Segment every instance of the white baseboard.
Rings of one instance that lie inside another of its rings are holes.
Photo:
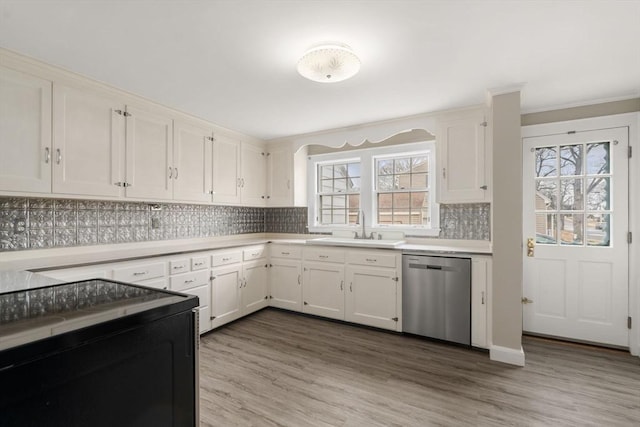
[[[492,345],[490,349],[490,360],[509,364],[519,366],[525,366],[525,354],[522,347],[518,350],[510,348],[499,346]]]

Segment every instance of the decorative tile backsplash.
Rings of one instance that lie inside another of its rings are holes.
[[[184,204],[100,201],[57,199],[0,197],[0,251],[12,251],[42,248],[63,247],[221,236],[261,232],[307,234],[307,207],[265,208]],[[441,239],[490,240],[490,203],[478,204],[464,204],[440,205]]]

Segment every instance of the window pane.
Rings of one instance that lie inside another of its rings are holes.
[[[397,209],[401,208],[402,209],[408,209],[410,205],[410,193],[393,193],[393,207],[397,212]]]
[[[346,224],[346,209],[341,209],[335,210],[334,208],[332,218],[332,223],[335,224]]]
[[[392,201],[393,203],[393,194],[391,193],[384,193],[382,194],[378,194],[378,209],[391,209],[393,206]]]
[[[578,175],[582,173],[582,165],[583,161],[582,150],[582,145],[560,146],[560,171],[562,176],[574,175]]]
[[[360,191],[360,178],[350,178],[347,180],[348,190],[351,191]]]
[[[333,165],[324,165],[326,166],[321,166],[321,178],[324,179],[329,179],[333,178]]]
[[[411,172],[414,173],[424,173],[428,172],[428,159],[425,155],[424,157],[416,157],[412,158],[412,165]]]
[[[322,209],[330,209],[332,205],[332,196],[320,196],[320,204]]]
[[[597,210],[608,210],[611,208],[610,199],[610,177],[601,177],[603,178],[587,179],[588,186],[587,201],[587,209],[592,211]]]
[[[557,175],[556,164],[557,158],[556,147],[544,147],[542,148],[536,148],[535,153],[536,162],[535,165],[536,177],[549,177]]]
[[[428,206],[428,196],[427,198],[428,193],[424,192],[411,192],[413,193],[409,193],[411,197],[411,200],[410,205],[412,210],[416,209],[420,209]]]
[[[347,189],[347,180],[346,178],[342,178],[340,179],[334,179],[334,187],[333,191],[336,192],[345,192]]]
[[[360,177],[360,163],[352,163],[348,164],[348,176],[351,177]]]
[[[380,176],[378,177],[377,190],[380,191],[388,191],[393,190],[393,185],[394,179],[393,175],[389,175],[385,176]]]
[[[583,214],[560,214],[560,240],[562,245],[583,245]]]
[[[331,179],[325,179],[321,180],[321,185],[320,192],[327,193],[333,192],[333,180]]]
[[[331,224],[331,210],[327,209],[323,209],[321,212],[320,219],[320,223],[323,224]]]
[[[393,174],[393,160],[386,159],[384,160],[380,160],[378,161],[377,172],[378,175],[384,175]]]
[[[427,174],[425,173],[421,173],[419,174],[413,174],[411,180],[411,188],[427,188]]]
[[[359,210],[349,210],[348,213],[348,223],[350,224],[354,224],[358,223],[358,219],[360,212]]]
[[[395,178],[396,185],[396,189],[409,189],[411,186],[411,175],[407,174],[402,174],[400,175],[396,175]]]
[[[553,244],[557,243],[557,229],[556,214],[551,214],[542,213],[540,214],[536,214],[536,244]]]
[[[345,164],[340,164],[338,165],[334,165],[334,178],[345,178],[347,175],[347,165]]]
[[[360,207],[359,202],[360,195],[349,195],[348,198],[348,207],[349,209],[359,211]]]
[[[563,179],[560,183],[560,189],[562,204],[560,209],[567,210],[584,210],[584,200],[582,184],[584,180],[580,179]]]
[[[333,196],[333,209],[339,208],[341,209],[345,209],[346,207],[346,196]]]
[[[535,210],[553,210],[557,209],[558,189],[556,180],[540,180],[536,182],[535,205]]]
[[[428,215],[428,210],[426,209],[413,209],[412,207],[411,211],[410,222],[411,225],[422,225],[426,224]]]
[[[610,246],[610,223],[611,215],[607,214],[597,214],[593,215],[588,215],[586,227],[587,239],[587,244],[590,246]]]
[[[395,159],[394,162],[394,172],[397,174],[409,173],[411,170],[411,159],[409,158],[401,158],[399,159]]]
[[[378,218],[377,220],[378,224],[393,224],[393,217],[392,210],[390,209],[379,209],[378,212]]]
[[[609,142],[603,142],[601,143],[587,144],[587,174],[606,174],[610,173],[610,169]]]

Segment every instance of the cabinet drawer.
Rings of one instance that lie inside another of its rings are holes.
[[[199,299],[199,306],[201,309],[209,306],[210,292],[210,288],[207,284],[202,286],[199,286],[187,289],[181,290],[180,292],[191,295],[196,295]]]
[[[140,264],[127,267],[117,268],[113,270],[113,279],[116,280],[126,282],[137,282],[148,279],[164,277],[166,274],[166,263],[162,262],[155,262],[157,263]]]
[[[277,245],[270,245],[270,253],[271,257],[278,258],[301,259],[302,255],[302,247]]]
[[[392,253],[384,253],[371,251],[373,252],[349,252],[347,255],[347,263],[351,264],[376,266],[383,267],[390,267],[395,268],[397,259],[396,254]]]
[[[246,249],[243,250],[243,260],[246,261],[256,260],[262,258],[266,256],[265,250],[265,246],[264,245],[262,246],[258,246]]]
[[[183,258],[185,259],[177,259],[169,261],[169,270],[170,274],[177,274],[186,272],[190,271],[190,262],[188,258]]]
[[[171,290],[177,291],[179,292],[187,289],[209,284],[209,270],[203,270],[201,271],[193,272],[172,276],[170,279],[171,286]]]
[[[231,264],[238,263],[242,261],[242,251],[237,251],[235,252],[226,252],[216,253],[211,256],[211,266],[213,267]]]
[[[154,288],[159,289],[168,289],[169,285],[168,284],[168,279],[165,277],[161,278],[154,279],[141,281],[135,283],[138,285]]]
[[[341,250],[305,248],[304,255],[305,260],[319,261],[328,262],[333,262],[344,263],[345,259],[345,251]]]
[[[192,257],[191,260],[191,270],[194,271],[205,269],[209,267],[209,258],[206,254],[202,256]]]

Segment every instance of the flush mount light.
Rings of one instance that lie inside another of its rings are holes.
[[[308,49],[298,62],[297,67],[298,72],[304,77],[310,80],[323,83],[331,83],[343,81],[353,76],[359,71],[361,63],[350,47],[339,43],[324,43]]]

